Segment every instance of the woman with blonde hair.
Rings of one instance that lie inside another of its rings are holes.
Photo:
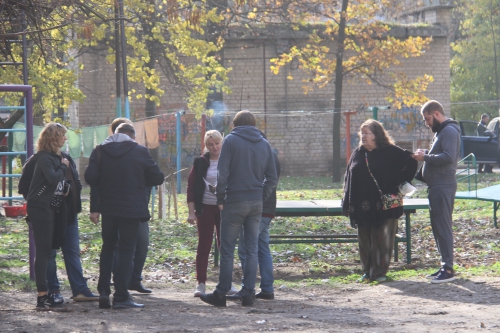
[[[361,124],[359,134],[360,144],[352,154],[345,174],[342,206],[344,214],[350,218],[351,226],[358,229],[358,242],[363,275],[358,282],[371,281],[382,282],[386,280],[386,275],[388,271],[399,219],[403,215],[402,198],[399,189],[400,184],[411,181],[415,175],[418,163],[412,158],[411,153],[395,145],[392,139],[380,122],[370,119]],[[391,204],[382,198],[388,195],[398,199]]]
[[[27,209],[28,219],[32,229],[36,248],[35,267],[36,284],[38,295],[36,309],[45,309],[63,304],[55,301],[53,295],[48,294],[47,271],[47,264],[52,253],[53,242],[60,244],[60,240],[54,239],[55,223],[55,216],[63,198],[63,181],[69,165],[69,161],[61,155],[61,147],[65,144],[67,130],[63,125],[56,123],[48,123],[41,132],[36,144],[36,148],[38,156],[27,196]]]
[[[218,248],[220,244],[220,211],[217,205],[214,193],[217,180],[217,167],[223,139],[221,133],[216,130],[208,130],[204,136],[205,150],[202,156],[195,158],[192,169],[189,174],[187,188],[187,201],[189,210],[188,223],[192,224],[196,224],[198,233],[198,243],[196,259],[196,271],[198,284],[194,294],[195,298],[205,293],[205,284],[207,277],[208,258],[211,250],[214,229],[215,227],[217,244]]]

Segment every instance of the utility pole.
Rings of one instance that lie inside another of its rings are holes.
[[[121,44],[122,58],[123,80],[124,88],[125,110],[125,117],[130,120],[130,110],[128,92],[128,83],[126,55],[126,40],[124,24],[124,9],[123,0],[118,0],[119,9],[120,13],[120,22]]]

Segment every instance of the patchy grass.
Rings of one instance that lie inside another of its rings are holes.
[[[23,273],[15,273],[11,271],[3,270],[3,268],[0,272],[0,282],[2,291],[23,290],[36,290],[35,282],[30,280],[29,274]]]
[[[280,244],[270,245],[276,267],[276,287],[283,285],[292,287],[303,285],[325,284],[338,285],[355,282],[361,275],[357,243],[318,244]],[[186,223],[187,209],[185,193],[177,196],[178,206],[178,219],[175,219],[173,206],[167,219],[150,221],[150,249],[144,270],[147,282],[170,283],[194,279],[195,273],[194,265],[197,242],[197,232],[195,227]],[[500,264],[496,263],[500,250],[499,230],[494,228],[492,223],[493,211],[491,203],[472,200],[456,200],[454,215],[454,230],[456,254],[456,271],[462,277],[500,275]],[[33,289],[34,284],[27,280],[28,238],[28,228],[24,220],[1,218],[0,223],[0,282],[0,290]],[[431,230],[428,211],[420,211],[412,215],[412,264],[406,265],[406,244],[400,242],[398,262],[392,263],[388,278],[395,280],[421,278],[439,268],[439,257]],[[287,200],[342,199],[342,184],[332,182],[330,177],[283,177],[278,187],[278,199]],[[272,222],[272,234],[282,235],[293,234],[357,234],[345,217],[277,217]],[[85,277],[90,277],[90,283],[95,285],[98,275],[99,254],[101,245],[100,226],[96,226],[88,220],[88,201],[84,201],[84,211],[79,218],[82,263]],[[499,174],[479,174],[478,179],[478,189],[500,183]],[[210,256],[209,279],[216,280],[218,276],[218,269],[213,267],[213,256]],[[426,187],[417,183],[418,191],[414,197],[427,198]],[[283,272],[280,266],[294,267],[295,273]],[[404,219],[400,218],[399,233],[404,233]],[[58,256],[58,267],[64,272],[63,260]],[[460,183],[459,190],[465,190],[467,185]],[[62,279],[66,287],[68,282]]]

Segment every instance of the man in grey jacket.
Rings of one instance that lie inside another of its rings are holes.
[[[430,217],[433,234],[440,254],[442,267],[436,272],[427,276],[434,283],[441,283],[455,280],[453,269],[453,242],[452,215],[457,184],[456,177],[457,164],[460,154],[460,128],[457,122],[445,116],[442,105],[433,99],[422,105],[421,113],[426,125],[435,133],[430,151],[419,149],[412,155],[416,160],[424,162],[422,169],[422,178],[428,186],[428,195],[430,211]]]
[[[216,189],[217,203],[221,211],[221,225],[220,264],[219,282],[213,294],[204,294],[200,297],[202,301],[215,306],[226,306],[226,293],[231,289],[235,246],[242,227],[244,228],[244,239],[246,254],[246,261],[244,271],[244,278],[245,284],[242,290],[242,306],[252,306],[255,298],[255,283],[257,271],[257,255],[259,230],[262,213],[262,204],[272,193],[278,182],[272,149],[269,143],[263,137],[255,126],[256,122],[255,116],[249,111],[240,111],[235,116],[233,120],[234,129],[224,139],[218,163],[218,173]]]

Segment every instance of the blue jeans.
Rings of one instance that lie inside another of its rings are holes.
[[[241,229],[244,228],[244,233],[245,255],[246,259],[245,263],[244,274],[245,285],[242,289],[249,293],[253,293],[255,289],[255,283],[257,271],[257,263],[258,239],[260,222],[262,211],[262,200],[256,201],[246,201],[225,203],[224,208],[221,213],[221,234],[220,257],[220,265],[219,282],[216,289],[218,294],[226,294],[231,288],[234,259],[234,251]]]
[[[114,277],[114,281],[115,291],[113,300],[119,302],[126,301],[130,296],[127,288],[131,278],[133,261],[138,229],[141,222],[136,218],[126,218],[106,215],[102,215],[102,238],[103,242],[100,257],[98,291],[100,295],[110,295],[110,283],[114,254],[117,243],[118,245],[119,259],[117,263],[116,275]]]
[[[68,223],[66,228],[65,239],[65,244],[61,248],[68,278],[71,288],[73,296],[83,293],[88,287],[86,280],[83,276],[80,254],[79,242],[78,221],[77,216],[75,216],[73,223]],[[60,284],[57,277],[56,256],[57,251],[53,249],[47,263],[47,280],[49,293],[60,289]]]
[[[272,218],[268,217],[261,217],[259,229],[258,250],[258,262],[261,278],[260,287],[262,292],[269,293],[274,293],[274,289],[273,285],[274,281],[272,256],[270,251],[269,244],[270,236],[269,229]],[[244,233],[242,228],[238,246],[238,253],[243,271],[245,268],[246,259],[245,252],[245,246],[243,241]],[[242,285],[245,285],[245,279],[242,280]]]
[[[142,280],[142,272],[147,256],[148,252],[149,240],[149,229],[148,222],[141,222],[138,229],[137,233],[137,237],[135,250],[133,262],[133,268],[131,277],[130,281],[130,285],[139,284]],[[115,252],[113,263],[113,276],[116,276],[117,272],[117,263],[119,260],[119,254],[117,249]]]

